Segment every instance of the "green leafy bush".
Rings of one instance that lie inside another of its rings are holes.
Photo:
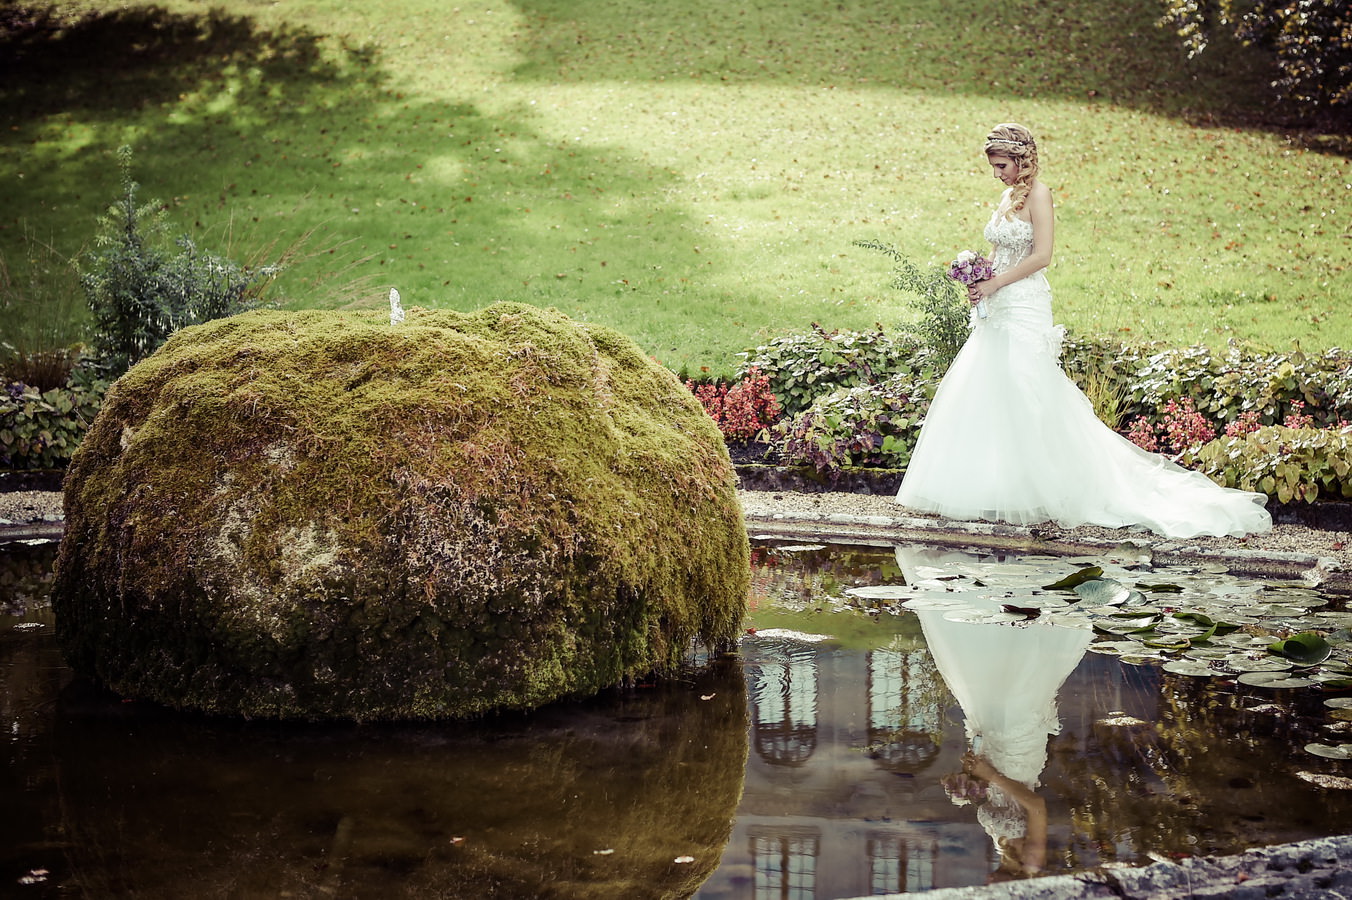
[[[171,243],[179,248],[174,252],[165,247],[166,228],[160,203],[138,204],[138,186],[130,174],[130,148],[120,148],[123,194],[100,221],[101,229],[81,273],[81,284],[94,319],[93,348],[111,375],[118,375],[155,350],[177,329],[238,313],[259,306],[261,291],[280,270],[274,266],[247,268],[231,260],[201,251],[186,234]]]
[[[903,469],[908,463],[939,379],[931,368],[926,373],[895,375],[880,383],[838,389],[815,400],[809,408],[777,427],[777,444],[786,462],[793,465],[812,465],[820,472],[834,472],[849,466],[871,466]]]
[[[1329,429],[1270,426],[1242,436],[1220,438],[1182,456],[1180,463],[1201,471],[1224,486],[1261,492],[1282,502],[1352,498],[1352,427]]]
[[[21,383],[10,383],[0,395],[0,468],[17,469],[61,469],[68,463],[98,411],[109,383],[84,367],[76,367],[64,386],[44,391]]]
[[[746,377],[754,369],[769,377],[769,387],[788,415],[794,415],[807,409],[816,398],[840,389],[875,384],[893,375],[915,373],[922,367],[932,368],[935,362],[923,359],[920,340],[910,334],[887,334],[880,325],[876,330],[859,332],[826,331],[815,323],[809,333],[785,336],[739,355],[744,359],[738,370],[738,377]]]

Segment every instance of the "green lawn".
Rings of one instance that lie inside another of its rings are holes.
[[[1078,4],[861,0],[850,3],[610,0],[476,0],[457,7],[420,0],[360,4],[228,2],[212,13],[188,0],[141,8],[94,0],[101,17],[54,36],[10,34],[0,65],[0,250],[12,271],[24,268],[25,230],[72,254],[91,240],[95,217],[117,193],[116,146],[131,143],[144,193],[167,201],[173,221],[210,248],[245,255],[288,244],[317,225],[310,256],[276,285],[284,302],[302,307],[381,302],[392,285],[408,304],[469,309],[500,299],[524,300],[622,329],[671,368],[730,370],[737,351],[813,323],[852,329],[909,320],[906,297],[888,288],[888,259],[851,243],[878,237],[920,262],[941,262],[978,241],[998,189],[978,149],[988,125],[1018,119],[1041,136],[1045,174],[1058,202],[1058,250],[1051,274],[1060,319],[1077,330],[1190,343],[1243,338],[1283,348],[1294,338],[1310,349],[1351,344],[1352,172],[1345,137],[1288,136],[1274,125],[1262,61],[1222,45],[1189,62],[1155,23],[1154,0]],[[44,313],[32,302],[0,310],[0,335]]]

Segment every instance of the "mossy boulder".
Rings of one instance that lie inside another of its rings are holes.
[[[413,309],[399,326],[378,313],[258,311],[184,330],[117,381],[69,469],[65,484],[66,535],[58,558],[53,598],[62,648],[71,666],[122,694],[181,708],[254,717],[325,719],[463,718],[498,709],[531,708],[679,666],[694,641],[715,648],[735,640],[749,581],[747,542],[728,456],[716,427],[677,379],[616,332],[525,305],[499,304],[471,314]]]

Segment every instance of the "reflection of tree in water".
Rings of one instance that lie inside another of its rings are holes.
[[[1325,719],[1318,707],[1323,697],[1316,692],[1251,690],[1224,679],[1173,675],[1139,667],[1122,666],[1122,677],[1153,709],[1125,715],[1121,705],[1095,720],[1083,746],[1057,753],[1055,790],[1070,802],[1074,837],[1066,851],[1069,866],[1089,866],[1108,861],[1140,862],[1152,854],[1169,857],[1237,853],[1253,846],[1326,835],[1352,827],[1352,798],[1339,791],[1317,792],[1294,776],[1298,770],[1336,772],[1339,765],[1304,753],[1304,744],[1321,739],[1319,724]]]
[[[934,761],[939,754],[942,738],[942,712],[952,700],[927,648],[873,650],[869,655],[867,695],[869,715],[868,734],[870,756],[881,768],[892,771],[918,772]]]
[[[751,572],[750,609],[772,605],[787,609],[800,609],[818,605],[826,598],[841,596],[846,587],[856,584],[876,584],[895,579],[899,573],[889,557],[872,550],[857,550],[846,547],[822,547],[813,544],[813,549],[759,546],[751,548]]]
[[[749,672],[753,744],[758,755],[768,764],[786,766],[801,766],[810,758],[817,745],[817,698],[818,686],[816,651],[813,647],[786,646],[780,654],[762,659]]]

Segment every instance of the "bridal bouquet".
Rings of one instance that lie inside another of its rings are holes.
[[[966,250],[959,253],[950,265],[948,276],[964,285],[969,286],[980,281],[990,279],[994,274],[991,262],[973,251]],[[984,299],[976,304],[977,313],[982,318],[987,318],[988,312]]]

